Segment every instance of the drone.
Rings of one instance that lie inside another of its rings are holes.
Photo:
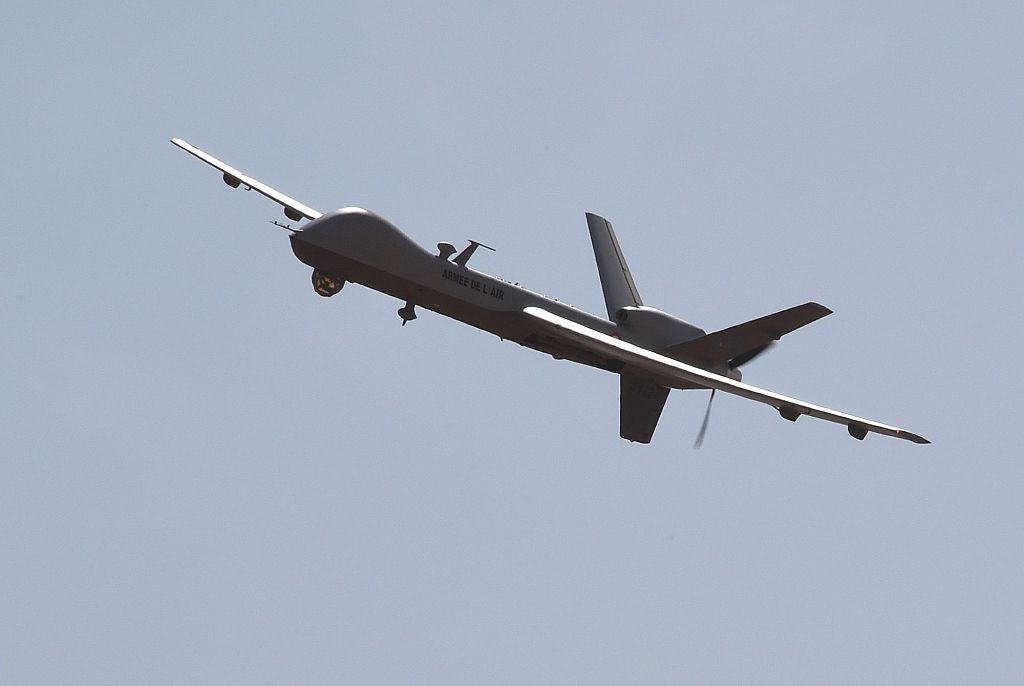
[[[282,206],[286,217],[302,226],[276,224],[289,230],[292,251],[300,261],[312,268],[312,289],[323,298],[337,295],[347,283],[358,284],[397,298],[404,305],[397,311],[403,326],[417,318],[417,308],[432,311],[559,359],[575,362],[619,375],[620,392],[620,437],[633,442],[650,443],[671,389],[712,391],[696,443],[699,448],[707,428],[714,393],[722,391],[773,407],[784,419],[793,422],[805,415],[847,426],[848,434],[861,441],[870,432],[927,445],[928,439],[900,428],[819,406],[743,383],[740,368],[771,348],[781,337],[832,313],[827,307],[810,302],[711,333],[681,319],[643,303],[610,222],[597,214],[586,215],[607,311],[606,319],[467,266],[479,248],[494,249],[474,240],[460,251],[450,242],[438,242],[436,252],[424,249],[387,220],[365,209],[350,206],[323,214],[252,178],[177,137],[170,142],[220,171],[228,186],[256,191]]]

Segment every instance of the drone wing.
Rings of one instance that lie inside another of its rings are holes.
[[[181,139],[173,138],[172,143],[214,167],[222,172],[225,183],[235,188],[243,185],[249,190],[254,190],[283,206],[285,214],[288,218],[297,221],[303,218],[314,219],[321,217],[321,213],[266,185],[242,173],[236,169]]]
[[[883,424],[808,403],[742,383],[698,368],[602,333],[537,307],[527,307],[522,311],[556,339],[580,345],[634,369],[662,379],[674,380],[687,387],[697,386],[723,391],[775,407],[784,418],[794,421],[803,414],[845,425],[854,438],[863,439],[869,431],[922,444],[931,443],[927,439],[899,428]]]

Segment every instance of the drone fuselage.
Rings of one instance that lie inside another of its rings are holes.
[[[443,255],[430,253],[385,219],[361,208],[344,208],[315,219],[290,237],[292,249],[298,259],[317,270],[392,296],[409,304],[433,311],[561,359],[567,359],[617,373],[624,367],[620,361],[606,359],[585,348],[572,346],[538,334],[536,325],[522,313],[526,307],[540,307],[579,324],[611,336],[630,338],[629,333],[615,323],[497,277],[478,272]],[[674,388],[694,387],[665,378],[657,381]]]

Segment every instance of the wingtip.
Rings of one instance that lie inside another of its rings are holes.
[[[812,306],[820,312],[820,316],[823,317],[832,314],[833,310],[819,303],[815,302],[807,303]]]
[[[904,438],[918,444],[930,444],[931,441],[919,435],[909,432],[904,431],[900,433],[900,437]]]

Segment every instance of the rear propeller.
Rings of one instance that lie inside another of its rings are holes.
[[[775,340],[766,344],[753,349],[734,358],[729,361],[728,366],[730,370],[738,369],[741,366],[750,362],[775,345]],[[715,394],[715,389],[711,389],[709,400],[702,423],[694,444],[694,449],[698,449],[702,446],[709,423],[712,404]]]
[[[709,422],[711,411],[712,403],[715,393],[715,389],[712,388],[704,418],[694,444],[694,449],[699,449],[702,445]]]

